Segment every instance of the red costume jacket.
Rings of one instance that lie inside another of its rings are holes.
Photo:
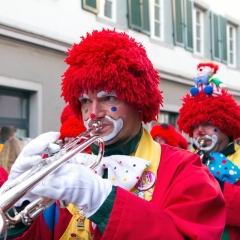
[[[111,240],[134,239],[153,239],[175,240],[190,239],[215,240],[220,239],[225,225],[226,213],[224,200],[218,183],[204,165],[202,165],[200,158],[196,154],[165,145],[161,145],[161,159],[157,174],[157,179],[155,183],[155,187],[151,202],[149,202],[119,187],[118,186],[114,205],[105,231],[102,235],[97,228],[94,239]],[[61,235],[65,230],[71,218],[66,209],[58,209],[57,223],[52,229],[43,219],[42,215],[36,219],[32,225],[18,240],[29,239],[42,239],[46,240],[55,239],[59,239]]]
[[[5,181],[7,181],[8,177],[8,173],[7,172],[4,168],[0,166],[0,188],[2,186]]]

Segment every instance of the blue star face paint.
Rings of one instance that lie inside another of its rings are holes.
[[[214,132],[218,132],[218,128],[217,130],[215,127]]]
[[[111,111],[115,112],[117,109],[116,107],[111,107]]]

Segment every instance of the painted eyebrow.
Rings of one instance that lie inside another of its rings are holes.
[[[83,95],[79,95],[81,96],[77,99],[80,100],[85,99],[89,99],[89,96],[85,93],[81,94]]]
[[[114,92],[116,91],[112,91],[108,93],[108,92],[103,91],[99,91],[97,94],[97,97],[101,98],[99,97],[113,96],[117,97],[116,93]]]

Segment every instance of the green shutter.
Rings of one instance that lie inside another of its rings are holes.
[[[227,63],[227,21],[224,17],[220,17],[221,31],[221,58],[222,62]]]
[[[98,9],[97,0],[82,0],[82,8],[89,11],[94,13],[98,13]]]
[[[131,28],[147,34],[150,35],[150,28],[149,9],[149,0],[128,0],[128,13],[129,11],[128,18],[129,28]]]
[[[215,60],[220,61],[221,58],[220,53],[221,55],[220,40],[221,42],[220,35],[220,21],[219,16],[211,12],[211,43],[212,55],[212,59]]]
[[[185,3],[185,37],[186,35],[185,42],[185,46],[187,50],[193,51],[193,15],[193,2],[189,0],[186,0]]]
[[[128,0],[128,10],[129,12],[128,16],[129,28],[131,28],[137,30],[141,30],[142,26],[141,25],[141,20],[140,1],[138,0]]]
[[[149,11],[149,0],[143,0],[142,3],[142,16],[143,16],[142,20],[142,24],[143,32],[145,32],[145,33],[150,35],[150,26]]]
[[[175,45],[184,46],[184,37],[183,30],[184,32],[183,11],[183,7],[182,0],[172,0],[173,14],[174,33],[174,41]]]

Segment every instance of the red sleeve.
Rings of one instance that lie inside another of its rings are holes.
[[[240,187],[236,185],[235,185],[225,182],[224,184],[224,188],[223,192],[226,204],[227,210],[226,226],[227,225],[240,227],[240,216],[239,218],[240,212]]]
[[[8,177],[8,173],[7,172],[4,168],[0,166],[0,188],[2,186],[5,181],[7,181]]]
[[[116,197],[110,218],[102,239],[109,239],[113,240],[122,239],[142,239],[143,235],[145,239],[181,240],[186,238],[193,239],[204,239],[213,240],[220,239],[224,228],[226,215],[223,197],[218,183],[211,174],[202,164],[198,155],[167,146],[162,146],[161,159],[154,191],[152,199],[152,202],[148,202],[118,187]]]

